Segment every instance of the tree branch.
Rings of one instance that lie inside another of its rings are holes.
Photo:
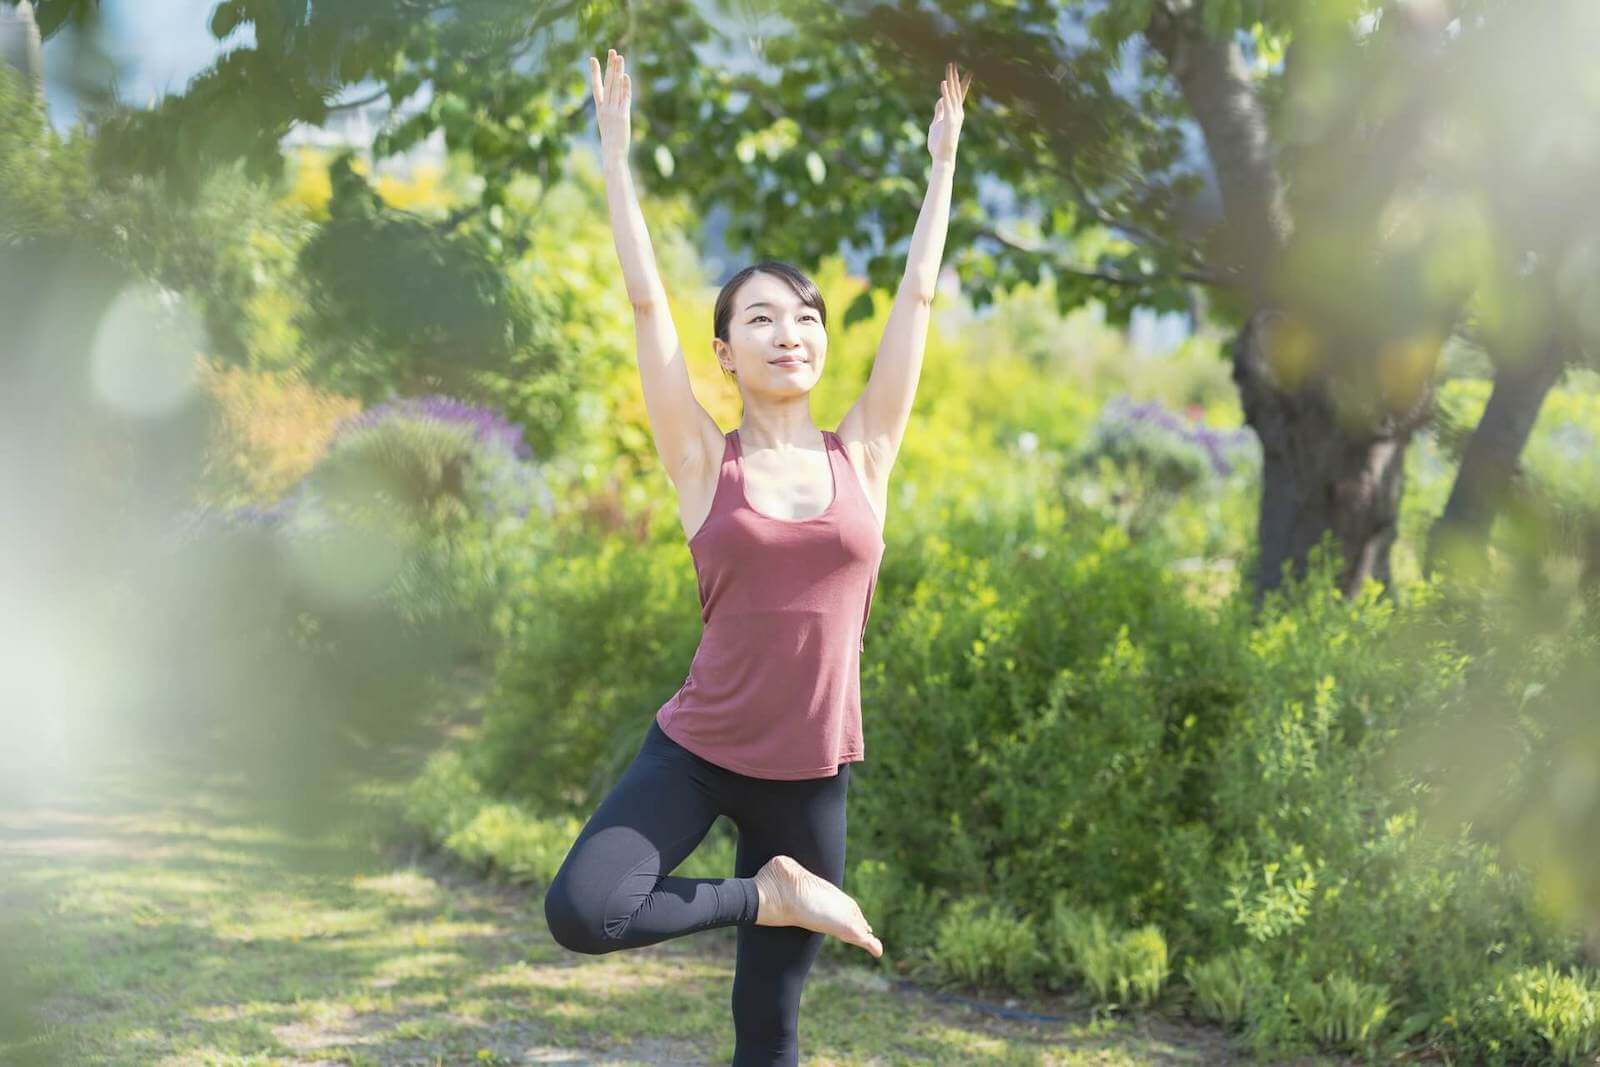
[[[355,100],[327,106],[326,111],[330,114],[337,112],[359,108],[375,102],[389,95],[389,88],[384,86],[368,96]]]
[[[1048,249],[1028,246],[991,228],[983,227],[975,231],[975,236],[984,237],[1011,248],[1024,252],[1044,256],[1051,269],[1063,273],[1123,286],[1146,288],[1158,283],[1181,280],[1209,286],[1218,286],[1224,284],[1223,280],[1210,273],[1182,271],[1170,274],[1160,273],[1129,275],[1090,268],[1053,258],[1055,254]]]

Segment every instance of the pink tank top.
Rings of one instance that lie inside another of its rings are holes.
[[[834,488],[833,500],[822,513],[791,521],[755,512],[744,493],[742,453],[737,428],[727,434],[710,514],[688,543],[696,570],[703,623],[702,637],[683,685],[656,713],[656,722],[672,740],[707,761],[746,776],[787,780],[835,776],[840,764],[865,759],[859,692],[860,653],[885,543],[866,495],[835,432],[823,431]]]

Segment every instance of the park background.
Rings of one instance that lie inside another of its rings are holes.
[[[861,668],[868,755],[853,789],[846,882],[887,947],[881,961],[830,941],[804,1008],[808,1060],[1077,1062],[1316,1057],[1502,1063],[1588,1063],[1600,1049],[1600,790],[1595,587],[1600,580],[1599,325],[1600,25],[1583,4],[1222,2],[843,4],[374,3],[343,9],[263,0],[131,6],[50,0],[0,8],[0,283],[8,621],[1,730],[0,1051],[37,1062],[519,1062],[553,1056],[725,1060],[730,942],[592,959],[561,953],[538,926],[538,894],[686,668],[700,634],[692,565],[647,424],[598,168],[585,60],[618,45],[635,75],[634,170],[697,396],[723,427],[738,424],[738,397],[710,357],[710,300],[738,265],[772,255],[812,272],[829,304],[829,358],[812,407],[832,427],[866,382],[926,179],[924,132],[945,58],[974,71],[945,259],[916,407],[891,485],[886,554]],[[723,820],[677,874],[728,875],[734,832]]]

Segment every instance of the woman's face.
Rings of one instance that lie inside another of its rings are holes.
[[[783,394],[805,393],[818,381],[826,353],[827,335],[817,308],[804,304],[784,280],[758,271],[744,281],[734,295],[726,345],[714,340],[720,364],[734,371],[743,388]]]

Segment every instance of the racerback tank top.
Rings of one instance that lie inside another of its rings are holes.
[[[835,490],[830,504],[822,513],[790,521],[756,512],[745,495],[742,448],[736,428],[725,435],[724,450],[710,514],[687,543],[697,572],[703,634],[683,685],[656,713],[657,724],[673,741],[711,763],[750,777],[788,780],[835,776],[840,764],[864,760],[859,685],[860,653],[885,544],[874,512],[836,433],[822,431]]]

